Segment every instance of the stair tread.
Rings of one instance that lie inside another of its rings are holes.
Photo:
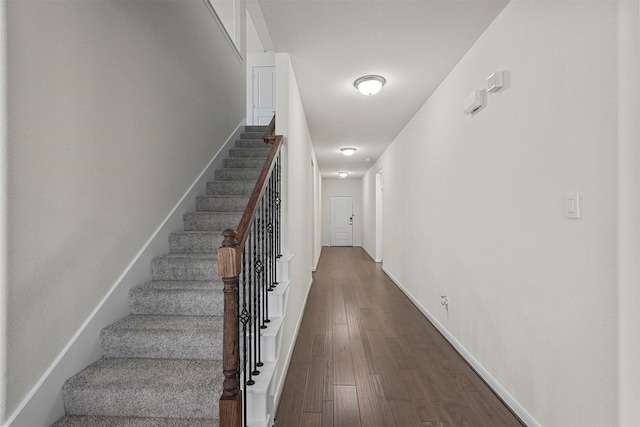
[[[254,180],[226,180],[217,179],[217,180],[208,182],[211,186],[213,184],[226,183],[230,183],[247,184],[251,184],[255,185],[256,181]],[[228,194],[231,195],[235,195],[233,194]]]
[[[195,211],[191,211],[184,214],[187,215],[217,215],[221,216],[228,215],[228,216],[235,215],[239,215],[243,214],[244,211],[230,211],[228,212],[224,211],[220,212],[216,211],[208,212]]]
[[[189,299],[191,295],[198,294],[200,299],[192,302],[200,305],[213,302],[215,298],[222,297],[223,285],[222,278],[208,281],[206,280],[199,281],[189,280],[153,280],[135,287],[130,290],[130,296],[134,297],[142,295],[170,295],[175,299],[170,302],[177,303],[177,298]],[[143,314],[134,312],[133,314]],[[144,313],[148,315],[153,313]],[[209,293],[209,298],[206,297]]]
[[[217,414],[217,401],[222,390],[222,362],[218,360],[123,358],[103,358],[80,372],[67,381],[63,387],[65,406],[68,415],[100,415],[115,416],[216,418]]]
[[[52,427],[112,427],[116,426],[121,427],[211,427],[216,420],[209,418],[167,418],[145,417],[129,417],[107,416],[91,416],[69,415],[62,418],[52,425]]]
[[[155,257],[154,259],[192,259],[205,260],[209,259],[213,260],[217,260],[217,253],[210,254],[206,253],[205,254],[197,253],[172,253],[174,254],[169,253]]]
[[[130,307],[132,314],[173,315],[221,315],[223,311],[223,284],[220,278],[210,281],[205,280],[199,281],[161,280],[151,281],[132,289],[129,294]]]
[[[210,236],[223,237],[223,232],[226,230],[217,230],[195,231],[190,231],[186,230],[184,231],[178,231],[172,232],[169,234],[176,235],[194,235]]]
[[[216,360],[164,359],[130,358],[104,358],[84,369],[67,381],[64,387],[66,389],[118,389],[123,390],[166,389],[170,390],[189,389],[221,389],[221,385],[216,382],[223,377],[221,367],[223,362]]]
[[[222,316],[217,316],[213,315],[209,316],[175,315],[147,315],[133,314],[111,324],[103,329],[103,331],[110,332],[128,331],[135,330],[152,332],[153,331],[161,332],[170,331],[175,331],[186,334],[197,333],[211,333],[212,331],[221,333],[223,320]]]
[[[174,359],[222,359],[222,340],[223,320],[222,316],[170,315],[134,314],[113,323],[102,330],[100,334],[101,344],[104,357],[128,357]]]
[[[220,195],[202,195],[196,197],[198,198],[227,199],[248,200],[250,195],[236,194],[224,194]],[[251,181],[246,181],[249,182],[253,182]]]

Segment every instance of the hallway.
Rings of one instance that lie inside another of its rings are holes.
[[[324,247],[304,314],[276,417],[275,427],[324,426],[346,427],[367,426],[421,426],[428,427],[463,426],[518,426],[522,425],[419,311],[389,279],[361,248]]]

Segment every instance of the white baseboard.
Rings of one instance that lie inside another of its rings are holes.
[[[382,270],[392,281],[412,302],[439,331],[445,338],[477,373],[525,424],[530,427],[540,427],[540,425],[526,409],[484,368],[458,340],[424,307],[393,275],[387,268],[383,266]]]
[[[313,277],[310,281],[301,311],[297,320],[292,340],[285,356],[283,359],[284,363],[281,376],[276,387],[274,395],[274,415],[277,410],[282,394],[286,378],[286,374],[288,371],[296,342],[308,299],[310,290],[313,283]]]
[[[222,163],[233,143],[239,137],[244,125],[244,120],[229,137],[220,149],[138,253],[90,315],[18,407],[1,427],[27,427],[48,426],[64,415],[64,410],[61,389],[66,380],[102,357],[99,341],[99,333],[106,326],[130,314],[128,299],[129,289],[151,280],[150,262],[154,257],[169,252],[168,237],[170,232],[183,229],[183,213],[195,209],[195,197],[206,193],[206,182],[214,179],[215,169],[222,167]]]
[[[362,248],[365,252],[374,262],[379,263],[383,261],[381,259],[377,259],[365,246],[362,246]]]

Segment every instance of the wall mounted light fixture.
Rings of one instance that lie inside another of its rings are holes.
[[[371,96],[379,93],[382,88],[386,82],[386,80],[384,77],[377,75],[369,75],[358,78],[354,83],[354,87],[362,94],[367,96]]]
[[[351,156],[355,153],[357,149],[353,147],[345,147],[340,149],[342,153],[346,156]]]

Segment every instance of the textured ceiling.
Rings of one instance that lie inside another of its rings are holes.
[[[321,171],[326,178],[337,178],[337,170],[349,170],[352,178],[359,178],[365,173],[505,6],[508,0],[366,0],[259,0],[259,5],[276,52],[290,53]],[[370,97],[359,94],[353,86],[354,79],[369,74],[380,74],[388,81],[380,94]],[[342,156],[338,148],[345,146],[358,147],[357,153],[351,157]]]

